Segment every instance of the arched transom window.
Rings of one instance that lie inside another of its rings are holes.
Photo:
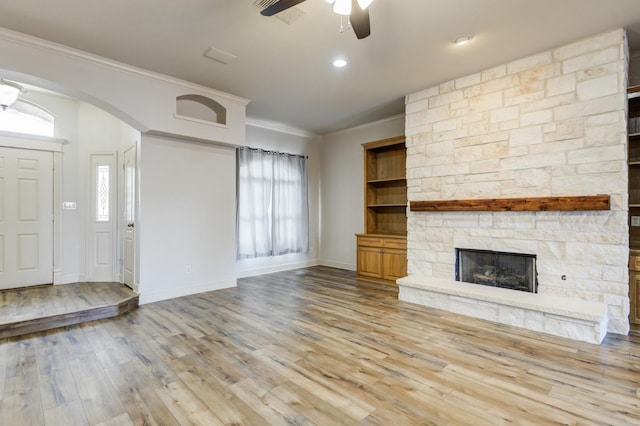
[[[0,131],[4,131],[52,137],[54,137],[54,117],[51,113],[39,106],[33,103],[23,99],[19,99],[5,110],[0,109]]]

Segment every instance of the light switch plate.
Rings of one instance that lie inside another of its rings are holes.
[[[634,227],[639,227],[640,225],[640,216],[631,216],[631,226]]]
[[[63,210],[76,210],[76,202],[63,202]]]

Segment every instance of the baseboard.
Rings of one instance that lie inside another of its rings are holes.
[[[231,279],[212,283],[176,288],[154,292],[155,291],[145,291],[143,285],[143,293],[140,294],[139,304],[141,305],[180,297],[184,296],[227,288],[236,287],[238,282],[234,279]]]
[[[302,268],[310,267],[319,265],[317,261],[305,261],[303,262],[294,262],[283,264],[262,267],[250,269],[241,270],[237,272],[237,277],[242,278],[255,276],[279,272]]]
[[[318,261],[318,265],[323,266],[331,267],[345,270],[354,271],[357,269],[355,264],[351,264],[347,263],[339,262],[328,260],[322,260],[322,259]]]

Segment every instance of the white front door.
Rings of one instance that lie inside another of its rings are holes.
[[[123,269],[123,282],[132,289],[136,290],[134,286],[135,264],[135,199],[136,177],[136,149],[133,147],[124,152],[124,176],[123,229],[122,265]]]
[[[52,283],[53,279],[53,153],[49,152],[10,148],[0,148],[0,289],[4,289]]]

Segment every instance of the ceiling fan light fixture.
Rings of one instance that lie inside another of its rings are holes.
[[[351,14],[352,4],[351,0],[336,0],[333,9],[334,12],[341,15],[347,15],[347,16]]]
[[[0,79],[0,105],[4,111],[5,110],[14,103],[17,99],[20,93],[24,91],[23,87],[16,83],[2,79]]]
[[[361,9],[364,10],[369,7],[373,0],[357,0],[357,2]]]

